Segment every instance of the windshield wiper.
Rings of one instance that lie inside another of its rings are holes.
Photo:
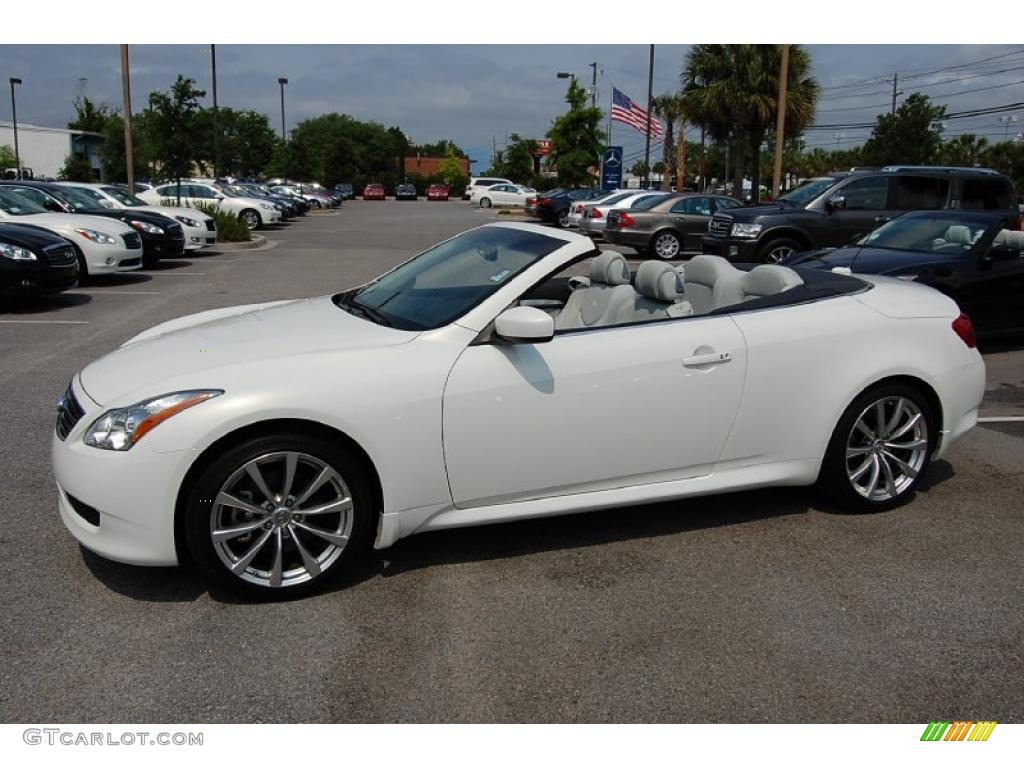
[[[373,308],[361,303],[357,302],[354,298],[356,291],[350,291],[339,295],[336,301],[337,305],[344,308],[351,313],[359,315],[377,324],[389,327],[393,324],[385,315]]]

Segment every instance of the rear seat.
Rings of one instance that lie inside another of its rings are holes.
[[[685,298],[692,306],[693,314],[706,314],[718,308],[740,303],[744,297],[740,282],[741,277],[744,273],[738,270],[725,258],[718,256],[703,254],[692,258],[685,266]]]
[[[631,303],[636,292],[630,284],[630,273],[627,261],[621,253],[605,251],[591,261],[589,287],[576,289],[570,295],[564,307],[555,318],[555,330],[561,330],[610,324],[620,307]]]
[[[632,301],[621,306],[611,320],[613,324],[640,322],[652,319],[687,316],[693,314],[693,309],[689,302],[681,300],[683,292],[683,280],[681,275],[667,263],[649,261],[641,265],[637,272],[635,282],[636,292]]]
[[[779,265],[759,265],[740,277],[740,288],[743,293],[743,300],[745,301],[777,294],[790,289],[804,284],[803,279],[793,269]]]
[[[1024,231],[1020,231],[1003,229],[994,237],[993,245],[1006,247],[1012,249],[1024,250]]]

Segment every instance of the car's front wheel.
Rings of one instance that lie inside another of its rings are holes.
[[[858,512],[884,511],[900,505],[907,501],[927,468],[934,448],[937,428],[931,406],[919,390],[905,384],[890,384],[873,388],[860,395],[849,407],[840,420],[830,441],[818,483],[845,509]]]
[[[262,224],[261,218],[258,212],[252,209],[247,209],[242,211],[239,217],[250,230],[255,230],[260,228]]]
[[[802,249],[801,244],[794,240],[787,238],[778,238],[768,243],[761,249],[760,256],[760,261],[771,264],[781,263],[790,256]]]
[[[492,201],[486,197],[482,197],[479,202],[479,206],[482,208],[488,208],[492,207]]]
[[[198,565],[219,583],[235,592],[266,598],[298,596],[318,589],[347,570],[370,547],[376,517],[369,483],[360,462],[338,446],[321,438],[299,435],[256,437],[228,450],[211,462],[190,489],[185,512],[185,531],[188,550]]]
[[[556,222],[558,227],[563,229],[568,228],[569,224],[570,211],[568,209],[558,214]]]

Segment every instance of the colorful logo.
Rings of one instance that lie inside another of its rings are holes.
[[[987,741],[997,723],[993,721],[981,721],[977,722],[967,721],[944,722],[940,721],[929,723],[921,737],[920,741]]]

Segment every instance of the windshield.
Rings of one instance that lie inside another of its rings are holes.
[[[43,213],[47,213],[46,209],[10,189],[0,189],[0,209],[8,214],[16,216]]]
[[[564,241],[533,232],[501,227],[484,227],[461,234],[424,252],[356,292],[335,297],[339,305],[349,307],[377,322],[405,330],[426,330],[441,327],[461,316],[492,294],[521,271],[564,245]]]
[[[620,193],[599,200],[595,204],[595,201],[590,201],[588,204],[596,207],[596,205],[605,206],[613,205],[635,195],[635,193]]]
[[[58,190],[56,190],[50,193],[70,204],[77,209],[94,209],[103,207],[99,201],[103,200],[103,196],[91,190],[87,191],[83,189],[68,187],[62,187]]]
[[[105,186],[100,189],[119,203],[126,206],[133,207],[139,207],[148,205],[148,203],[124,190],[111,186]]]
[[[842,177],[829,178],[813,180],[801,185],[789,192],[776,198],[777,201],[784,201],[798,205],[803,206],[807,204],[831,187],[835,185],[842,180]]]
[[[949,217],[910,216],[896,219],[880,227],[859,242],[859,245],[916,252],[954,254],[967,254],[992,224]]]

